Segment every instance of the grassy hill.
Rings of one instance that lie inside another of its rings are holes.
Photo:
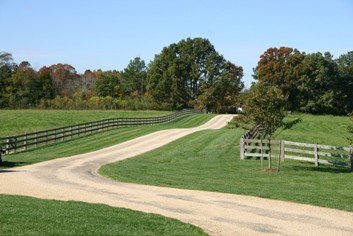
[[[0,110],[0,137],[19,134],[58,127],[63,126],[86,122],[110,118],[115,118],[122,117],[120,118],[133,117],[150,117],[170,114],[172,112],[162,111],[136,111],[114,110],[37,110],[29,109],[27,110]]]
[[[346,128],[351,122],[348,117],[343,116],[321,115],[295,114],[286,117],[285,121],[292,121],[296,119],[302,119],[302,122],[295,125],[290,129],[286,129],[280,128],[275,134],[275,139],[281,139],[291,141],[325,144],[329,145],[340,146],[348,146],[349,144],[347,139],[350,135],[346,129]]]

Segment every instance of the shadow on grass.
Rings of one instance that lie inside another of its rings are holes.
[[[340,167],[332,166],[326,167],[328,166],[322,167],[324,166],[319,167],[311,166],[292,166],[291,168],[295,171],[311,171],[327,173],[334,173],[338,174],[347,173],[345,174],[353,173],[348,167]]]
[[[292,121],[287,122],[283,122],[283,123],[282,125],[284,130],[289,129],[290,129],[297,124],[302,122],[303,120],[300,118],[298,118]]]
[[[15,167],[20,166],[24,166],[22,165],[26,162],[14,162],[8,161],[4,161],[0,163],[0,172],[4,172],[4,169]],[[7,171],[9,171],[8,169]]]

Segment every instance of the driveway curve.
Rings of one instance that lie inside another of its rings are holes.
[[[307,205],[240,195],[191,190],[178,189],[117,182],[98,175],[97,171],[99,167],[105,164],[122,160],[155,149],[194,132],[209,129],[218,129],[225,126],[228,121],[232,119],[232,115],[218,115],[205,124],[195,128],[185,129],[172,129],[155,132],[108,148],[93,152],[49,161],[27,166],[0,171],[0,194],[7,194],[31,196],[44,199],[71,200],[93,203],[101,203],[116,207],[122,207],[145,212],[159,214],[199,226],[212,235],[246,235],[267,234],[290,235],[353,235],[353,213],[337,210]]]

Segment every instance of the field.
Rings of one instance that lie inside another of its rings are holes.
[[[281,139],[291,141],[325,144],[329,145],[340,146],[349,146],[349,143],[347,139],[350,135],[346,129],[346,127],[353,123],[350,123],[349,117],[340,116],[324,115],[319,115],[297,114],[286,117],[286,121],[292,121],[299,118],[303,121],[295,125],[290,129],[285,130],[280,128],[275,135],[275,139]]]
[[[114,208],[109,206],[76,202],[66,202],[43,200],[27,197],[0,195],[3,209],[0,214],[0,235],[40,234],[63,235],[67,234],[82,235],[206,235],[201,229],[179,221],[152,214],[148,214],[120,208]],[[184,117],[168,123],[148,126],[131,127],[116,129],[76,139],[54,144],[29,151],[5,156],[4,168],[24,165],[52,159],[96,150],[129,140],[139,136],[163,129],[174,128],[187,128],[200,125],[214,116],[197,114]],[[2,126],[8,128],[3,134],[14,134],[25,131],[50,128],[75,123],[111,117],[137,117],[158,116],[167,114],[171,112],[156,112],[152,111],[142,112],[127,112],[67,111],[44,111],[44,114],[34,110],[25,111],[7,111],[10,117],[0,116]]]
[[[211,119],[214,115],[208,114],[197,114],[193,115],[189,115],[168,123],[148,126],[130,127],[116,129],[72,140],[56,143],[51,145],[28,151],[9,155],[5,155],[3,164],[0,168],[5,168],[26,165],[57,158],[71,156],[96,150],[126,141],[140,136],[160,130],[174,128],[188,128],[200,125]],[[129,111],[128,115],[137,117],[140,112],[134,113]],[[147,114],[155,115],[153,112]]]
[[[239,160],[239,140],[244,131],[240,129],[229,129],[225,128],[220,130],[213,130],[198,132],[183,138],[163,147],[140,156],[104,166],[100,169],[100,173],[116,180],[152,185],[240,194],[257,196],[267,198],[284,200],[346,210],[353,211],[352,201],[353,197],[353,176],[348,169],[326,166],[321,166],[318,170],[313,164],[287,160],[282,164],[280,173],[269,173],[260,171],[260,161],[255,159]],[[343,126],[348,124],[348,118],[342,117],[328,117],[300,115],[304,121],[291,130],[283,130],[278,136],[291,140],[315,142],[317,137],[322,138],[316,141],[330,144],[343,145],[339,140],[343,142],[348,134],[344,132]],[[325,122],[337,122],[336,128],[337,132],[327,127]],[[334,134],[334,137],[326,137]]]
[[[42,130],[80,123],[110,118],[127,117],[150,117],[170,114],[172,112],[158,111],[139,111],[107,110],[30,110],[0,110],[0,137],[22,134],[22,133]]]
[[[202,230],[194,226],[180,222],[180,221],[153,214],[149,214],[121,208],[115,208],[104,205],[96,204],[90,204],[70,201],[68,202],[48,200],[44,200],[28,197],[0,195],[1,206],[0,217],[0,235],[206,235]]]
[[[327,166],[322,166],[318,169],[312,164],[286,160],[282,165],[280,173],[268,173],[260,170],[260,161],[255,159],[239,160],[239,139],[246,130],[224,128],[219,130],[208,130],[195,133],[173,142],[163,147],[136,157],[104,166],[99,170],[101,174],[120,181],[178,188],[192,189],[257,196],[267,198],[283,200],[353,211],[352,199],[353,175],[346,169]],[[14,196],[0,195],[3,209],[0,214],[0,235],[32,234],[45,234],[60,235],[64,234],[93,235],[201,235],[205,234],[199,228],[160,216],[100,205],[75,202],[64,202]],[[191,115],[172,122],[158,125],[121,128],[24,152],[5,156],[5,167],[18,166],[87,152],[110,146],[146,134],[163,129],[192,127],[205,123],[214,115]],[[346,140],[348,133],[344,129],[349,123],[348,118],[342,117],[299,115],[291,115],[287,120],[302,118],[302,122],[289,129],[278,131],[275,138],[288,140],[339,145],[347,145]]]

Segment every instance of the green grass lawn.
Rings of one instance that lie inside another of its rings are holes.
[[[95,134],[88,136],[57,143],[47,146],[42,147],[25,152],[7,155],[4,156],[4,163],[0,168],[6,168],[31,164],[52,159],[85,153],[107,147],[147,134],[160,130],[174,128],[188,128],[200,125],[206,122],[214,116],[210,114],[196,114],[194,115],[190,115],[183,117],[171,122],[162,124],[145,126],[130,127],[115,129]]]
[[[198,132],[173,142],[165,146],[137,157],[104,166],[99,170],[101,174],[120,181],[179,188],[192,189],[257,196],[267,198],[284,200],[346,210],[353,211],[353,174],[347,169],[323,165],[316,169],[313,164],[287,160],[282,164],[280,173],[269,173],[260,171],[260,161],[255,159],[239,160],[239,140],[244,131],[243,129],[224,129]],[[307,132],[303,138],[297,137],[298,141],[309,141],[312,132],[312,140],[316,137],[316,130]],[[312,127],[319,130],[323,135],[325,129],[315,122],[313,117],[307,116],[313,122]],[[300,126],[306,127],[304,118],[304,122],[296,127],[299,131]],[[337,121],[342,119],[336,117]]]
[[[349,146],[349,143],[347,139],[350,135],[346,129],[346,128],[350,123],[349,118],[344,116],[320,115],[296,114],[287,117],[285,121],[291,121],[300,118],[302,119],[302,122],[295,125],[290,129],[285,130],[281,129],[277,130],[274,138],[277,139],[292,141],[324,144],[338,146]]]
[[[115,208],[99,204],[91,204],[71,201],[67,202],[50,200],[44,200],[28,197],[0,195],[1,208],[0,215],[0,235],[207,235],[199,228],[176,220],[153,214],[149,214],[121,208]]]
[[[0,110],[0,137],[22,134],[22,133],[42,130],[86,122],[110,118],[125,117],[148,117],[166,115],[172,112],[160,111],[134,111],[112,110],[35,110],[29,109],[27,110]]]

